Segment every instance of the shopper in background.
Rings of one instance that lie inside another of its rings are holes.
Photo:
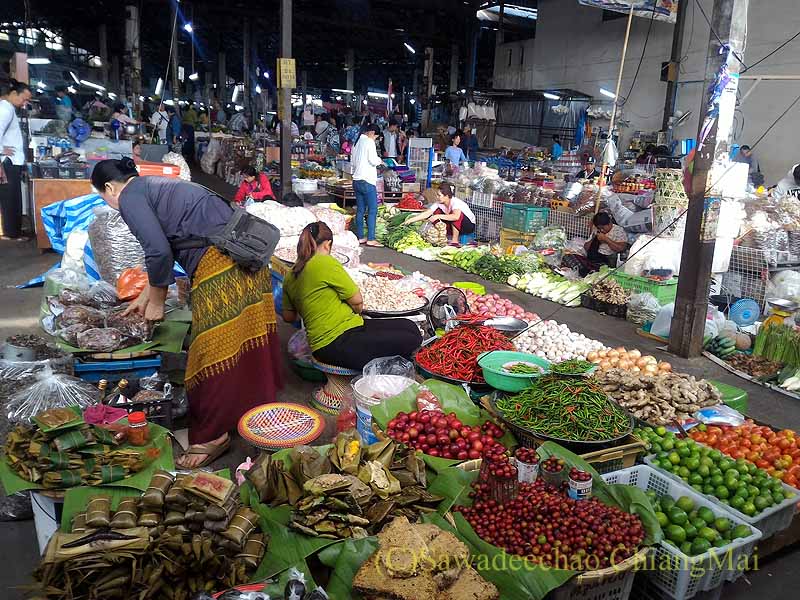
[[[316,117],[315,131],[315,135],[319,135],[331,126],[328,120],[328,114],[323,114]]]
[[[55,87],[56,97],[56,104],[55,108],[57,117],[58,119],[68,123],[73,119],[73,106],[72,101],[67,92],[67,88],[62,85]]]
[[[269,180],[265,173],[259,172],[252,166],[248,166],[241,170],[244,178],[234,198],[234,202],[242,207],[248,198],[252,198],[255,201],[262,201],[266,199],[276,200]]]
[[[399,145],[401,133],[399,129],[396,121],[393,119],[389,121],[387,128],[383,132],[383,157],[396,159],[401,153]]]
[[[445,157],[451,164],[454,168],[459,168],[462,162],[466,162],[467,160],[463,150],[459,146],[461,139],[459,133],[452,134],[451,144],[445,151]]]
[[[552,160],[556,161],[559,160],[563,153],[563,149],[561,143],[560,136],[556,134],[552,136],[553,143],[551,151]]]
[[[242,415],[255,406],[275,401],[277,392],[282,386],[282,362],[269,267],[253,273],[242,268],[213,246],[194,244],[219,233],[231,219],[234,211],[227,202],[203,187],[176,179],[160,177],[139,177],[133,160],[127,158],[120,160],[105,160],[98,163],[92,173],[92,184],[107,203],[118,211],[144,249],[149,285],[128,308],[125,314],[141,314],[147,321],[156,322],[164,319],[164,304],[169,286],[174,282],[173,265],[177,261],[191,279],[192,333],[185,373],[185,384],[189,407],[189,449],[175,462],[182,468],[199,468],[208,464],[227,450],[230,444],[229,432],[235,430]]]
[[[182,120],[182,136],[185,141],[182,148],[183,154],[189,161],[193,161],[195,154],[195,130],[198,120],[198,114],[191,103],[185,111],[183,111]]]
[[[2,218],[2,239],[15,239],[21,241],[27,240],[21,236],[22,220],[22,195],[21,176],[25,161],[25,151],[22,133],[16,111],[24,106],[31,98],[31,88],[26,84],[12,79],[8,82],[0,83],[0,166],[5,174],[6,184],[0,184],[0,214]]]
[[[359,124],[362,128],[365,128],[372,124],[372,117],[368,109],[365,106],[362,110],[360,119]]]
[[[168,143],[168,136],[167,132],[170,116],[164,104],[160,103],[157,111],[154,112],[150,119],[150,123],[153,125],[158,135],[159,141],[161,144]]]
[[[173,146],[179,143],[182,130],[182,122],[175,109],[173,106],[167,106],[166,110],[169,116],[166,137],[168,147],[172,150]]]
[[[461,235],[469,235],[474,233],[476,220],[474,213],[462,199],[454,197],[454,188],[452,184],[445,182],[440,185],[438,191],[438,202],[432,204],[427,210],[414,216],[407,218],[404,223],[409,224],[425,220],[434,223],[441,220],[446,223],[448,236],[452,245],[459,245],[459,239]]]
[[[406,319],[363,319],[360,315],[363,308],[363,299],[360,290],[340,263],[330,255],[332,246],[333,234],[325,222],[314,222],[304,227],[297,245],[297,259],[291,272],[286,276],[283,288],[282,318],[290,324],[302,317],[313,356],[324,363],[359,371],[374,358],[397,355],[408,358],[423,342],[417,325]]]
[[[760,170],[760,166],[750,146],[746,145],[742,145],[737,152],[733,159],[733,162],[747,164],[749,167],[749,172],[748,177],[751,184],[756,188],[764,184],[764,177]]]
[[[356,216],[356,233],[360,243],[375,247],[383,246],[375,238],[375,231],[378,199],[376,186],[377,180],[377,167],[383,164],[377,152],[376,139],[380,132],[378,125],[370,125],[360,136],[351,153],[351,162],[353,166],[353,186],[356,198],[357,207]],[[363,230],[365,213],[367,220],[367,235],[365,238]]]
[[[779,181],[774,190],[773,195],[777,197],[791,196],[800,200],[800,164],[798,164],[793,166],[785,178]]]
[[[111,119],[115,120],[124,125],[133,124],[138,124],[138,120],[134,119],[127,114],[127,108],[125,104],[120,102],[114,104]]]
[[[477,160],[477,156],[479,148],[479,144],[477,135],[477,129],[473,128],[467,128],[463,134],[460,146],[468,160],[473,161]]]
[[[595,159],[592,157],[587,155],[584,159],[583,169],[577,173],[576,178],[579,180],[585,180],[594,181],[599,177],[601,173],[596,167]]]

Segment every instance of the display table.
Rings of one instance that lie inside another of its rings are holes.
[[[89,179],[32,179],[31,183],[35,230],[38,249],[43,250],[52,248],[41,218],[41,209],[45,207],[60,201],[92,193],[92,187]]]

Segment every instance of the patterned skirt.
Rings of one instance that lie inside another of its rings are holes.
[[[209,442],[236,428],[239,418],[248,410],[258,405],[275,401],[276,393],[283,385],[281,352],[276,327],[276,319],[269,268],[252,274],[240,268],[230,259],[212,247],[206,251],[195,272],[192,287],[192,336],[189,349],[185,383],[188,397],[190,422],[189,439],[192,444]]]

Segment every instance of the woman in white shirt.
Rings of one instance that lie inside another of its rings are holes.
[[[27,240],[21,236],[22,214],[22,198],[21,175],[25,162],[25,152],[23,138],[16,112],[31,99],[31,89],[27,84],[14,80],[0,84],[0,159],[8,183],[0,186],[0,213],[2,217],[3,239],[15,239],[21,241]]]
[[[454,197],[454,189],[451,183],[442,183],[438,190],[438,202],[434,203],[425,211],[415,216],[406,219],[405,224],[426,220],[433,223],[441,220],[447,224],[447,235],[453,245],[459,245],[459,239],[461,235],[468,235],[475,232],[475,214],[463,200]]]

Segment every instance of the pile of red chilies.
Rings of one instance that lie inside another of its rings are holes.
[[[402,209],[420,210],[424,208],[424,205],[418,199],[415,194],[411,193],[407,193],[402,197],[401,201],[397,204],[397,208]]]
[[[482,371],[477,362],[478,357],[481,353],[494,350],[513,350],[513,345],[507,337],[499,331],[490,327],[482,326],[461,326],[447,333],[441,338],[418,352],[416,358],[419,365],[430,372],[450,378],[468,382],[483,383]]]

